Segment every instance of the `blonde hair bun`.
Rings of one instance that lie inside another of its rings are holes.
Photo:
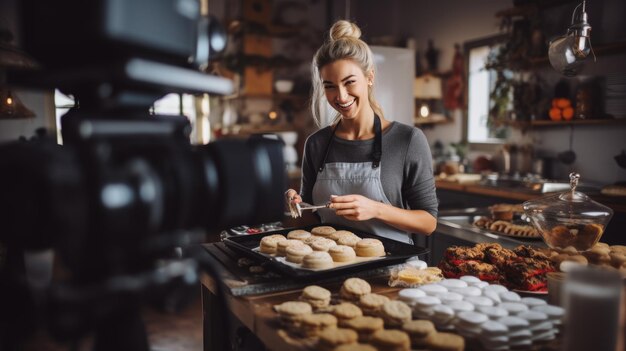
[[[330,40],[332,41],[345,38],[359,39],[361,36],[361,31],[359,27],[355,24],[351,22],[344,20],[340,20],[333,24],[330,30]]]

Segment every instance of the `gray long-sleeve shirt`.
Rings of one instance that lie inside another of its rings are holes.
[[[417,128],[393,121],[390,126],[383,132],[382,141],[381,180],[384,192],[391,204],[399,208],[425,210],[436,218],[438,211],[438,201],[436,195],[430,149],[423,132]],[[324,157],[324,152],[332,132],[331,127],[326,127],[319,130],[308,137],[305,144],[302,168],[301,196],[305,202],[312,203],[312,190],[316,180],[318,169]],[[366,140],[346,140],[335,136],[328,154],[327,163],[338,162],[356,163],[372,161],[372,151],[374,139]]]

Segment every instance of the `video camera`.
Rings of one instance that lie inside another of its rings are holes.
[[[0,270],[0,290],[12,293],[0,320],[0,350],[13,348],[29,327],[24,311],[40,315],[26,296],[32,292],[26,283],[20,262],[24,252],[53,248],[67,271],[67,278],[45,291],[46,298],[36,306],[48,312],[44,316],[54,333],[61,338],[74,339],[96,330],[96,350],[147,350],[145,334],[139,322],[139,296],[149,289],[151,294],[182,282],[189,286],[198,281],[196,271],[208,266],[193,252],[205,238],[206,231],[246,223],[260,223],[281,220],[283,212],[286,175],[281,142],[258,137],[245,140],[221,140],[205,145],[190,145],[190,124],[185,116],[151,116],[148,111],[154,101],[171,92],[227,94],[233,90],[231,81],[198,71],[225,45],[226,37],[215,20],[202,13],[199,0],[22,0],[20,9],[22,48],[43,67],[38,71],[8,72],[9,83],[35,88],[58,88],[78,100],[78,105],[62,117],[63,146],[46,137],[0,144],[0,242],[6,246],[6,263]],[[173,252],[179,252],[184,252],[172,261]]]

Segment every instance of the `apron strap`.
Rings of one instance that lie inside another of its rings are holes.
[[[375,114],[374,119],[374,127],[375,135],[372,156],[373,160],[372,167],[375,168],[379,167],[382,156],[382,133],[381,122],[379,116]],[[330,149],[333,140],[337,129],[341,122],[341,118],[333,129],[324,152],[324,156],[318,169],[318,172],[322,172],[325,166],[326,162]]]

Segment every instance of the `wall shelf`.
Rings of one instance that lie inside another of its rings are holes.
[[[537,128],[549,128],[553,127],[576,126],[580,125],[581,126],[620,125],[626,126],[626,118],[618,118],[616,119],[582,119],[567,121],[538,120],[532,121],[498,121],[497,124],[504,125],[519,129],[525,130]]]

